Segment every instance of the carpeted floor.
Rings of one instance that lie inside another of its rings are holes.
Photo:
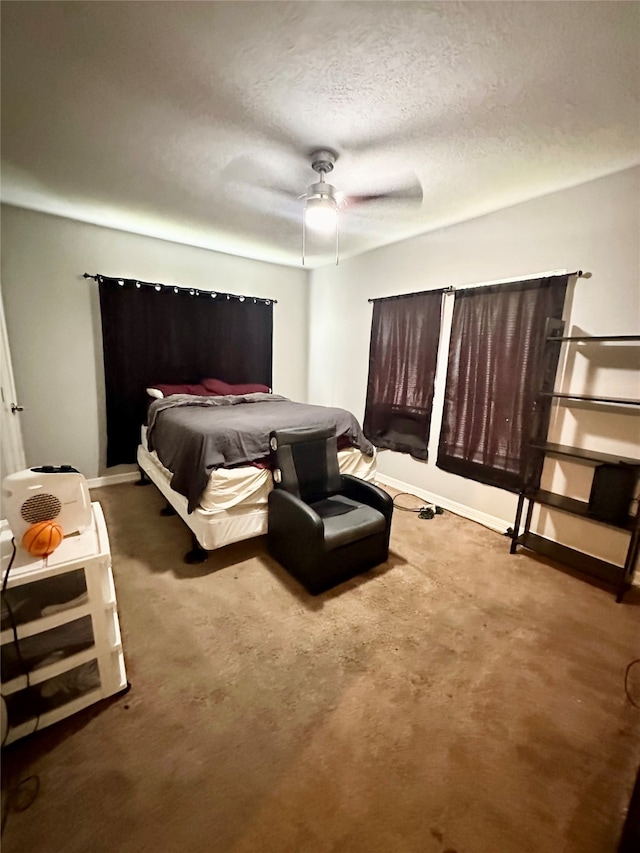
[[[197,567],[181,562],[191,539],[181,520],[158,515],[165,502],[155,490],[127,484],[92,491],[102,504],[109,528],[130,693],[103,702],[3,750],[4,792],[31,773],[39,776],[40,792],[28,810],[7,814],[2,853],[184,853],[613,853],[617,846],[640,761],[640,713],[624,692],[625,667],[640,654],[640,589],[633,589],[621,606],[610,593],[525,554],[510,556],[507,538],[449,513],[427,521],[399,511],[394,516],[390,562],[323,596],[311,598],[268,556],[263,538],[228,547]],[[640,682],[633,669],[628,690],[640,705]]]

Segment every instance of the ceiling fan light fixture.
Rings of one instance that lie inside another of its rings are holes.
[[[336,228],[338,212],[337,205],[334,199],[327,196],[315,196],[307,198],[304,212],[306,228],[322,233],[332,233]]]
[[[315,152],[312,156],[312,167],[320,176],[320,180],[309,186],[304,196],[305,202],[303,217],[302,246],[302,264],[305,265],[306,240],[306,228],[322,234],[335,233],[336,264],[338,264],[338,212],[339,206],[335,188],[325,181],[325,174],[332,171],[336,157],[335,153],[327,149]]]

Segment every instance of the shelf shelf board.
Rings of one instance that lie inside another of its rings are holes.
[[[587,395],[567,393],[551,392],[542,392],[540,396],[547,397],[551,397],[557,399],[562,399],[600,403],[630,406],[640,406],[640,400],[631,398],[622,398]]]
[[[98,688],[82,695],[63,705],[43,713],[37,718],[31,718],[19,723],[15,726],[10,726],[5,743],[9,744],[18,739],[59,721],[70,715],[79,711],[105,697],[102,689]]]
[[[545,490],[541,489],[527,494],[528,499],[543,505],[605,525],[622,530],[633,531],[636,523],[636,518],[629,515],[624,523],[617,523],[600,519],[592,515],[589,510],[589,503]]]
[[[77,620],[92,614],[92,610],[97,609],[89,603],[84,604],[46,617],[41,617],[35,620],[25,623],[18,624],[16,629],[18,640],[35,635]],[[13,630],[11,628],[3,630],[0,634],[0,642],[3,644],[14,641]]]
[[[533,533],[529,532],[518,537],[517,544],[541,555],[564,564],[578,571],[582,572],[612,585],[618,585],[624,580],[625,572],[624,568],[576,550]]]
[[[629,335],[607,336],[589,336],[585,335],[569,336],[555,336],[551,335],[546,338],[547,341],[562,342],[604,342],[608,341],[613,342],[627,342],[640,341],[640,336]]]
[[[532,448],[544,451],[544,454],[561,457],[570,457],[577,461],[596,464],[601,463],[607,463],[631,466],[640,466],[640,459],[628,457],[582,448],[548,442],[542,443],[535,443],[531,445]]]
[[[51,664],[29,670],[29,680],[24,674],[2,683],[2,694],[6,696],[25,689],[30,685],[34,686],[97,658],[97,651],[94,643],[89,648],[63,658]]]

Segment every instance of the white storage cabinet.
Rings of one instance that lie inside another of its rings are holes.
[[[92,502],[92,526],[83,533],[67,537],[48,558],[34,558],[18,546],[2,599],[0,634],[1,643],[3,718],[3,745],[50,725],[98,701],[128,688],[120,633],[108,535],[100,503]],[[6,521],[0,521],[0,548],[3,582],[12,553],[11,531]]]

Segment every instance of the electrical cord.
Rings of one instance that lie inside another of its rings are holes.
[[[41,697],[32,684],[30,678],[30,671],[22,655],[17,630],[17,624],[12,607],[6,593],[6,589],[10,571],[13,565],[16,555],[17,549],[14,536],[10,542],[12,542],[13,551],[3,579],[2,588],[1,592],[3,603],[6,608],[11,626],[13,637],[13,643],[20,668],[26,679],[26,690],[31,698],[34,702],[34,707],[38,707],[40,704]],[[32,734],[38,729],[40,718],[40,711],[38,710],[35,716],[35,725],[31,733]],[[1,743],[0,748],[4,747],[11,727],[8,723],[7,730]],[[7,706],[7,714],[9,717],[9,710]]]
[[[408,496],[420,500],[416,495],[408,492],[400,492],[393,499],[393,507],[399,510],[416,513],[419,518],[429,520],[438,515],[444,514],[444,510],[438,506],[431,507],[423,504],[419,507],[411,507],[403,506],[396,502],[399,497]]]
[[[635,708],[640,709],[640,704],[637,703],[632,696],[628,686],[630,672],[634,666],[640,663],[640,658],[631,661],[627,666],[625,671],[624,682],[624,687],[626,696],[629,701]]]
[[[13,565],[17,550],[14,536],[11,541],[13,551],[3,578],[1,594],[3,602],[7,608],[13,631],[14,643],[19,661],[21,659],[15,623],[11,609],[5,594],[10,571]],[[0,745],[0,749],[4,747],[9,733],[10,727],[8,723],[8,707],[7,710],[7,729]],[[3,696],[2,700],[7,706]],[[21,669],[24,663],[21,663]]]
[[[12,537],[11,542],[13,551],[7,568],[3,579],[2,588],[2,593],[5,592],[9,576],[9,574],[14,562],[17,550],[17,547],[15,541],[15,537]]]
[[[3,807],[0,828],[0,834],[3,834],[9,814],[13,812],[19,812],[26,811],[33,803],[38,795],[40,787],[39,775],[33,774],[21,780],[7,792]],[[17,548],[14,537],[12,537],[12,554],[3,579],[1,593],[11,624],[16,655],[19,663],[27,682],[26,690],[30,692],[34,689],[30,681],[29,671],[22,656],[17,631],[17,626],[14,614],[6,594],[8,578],[16,556]],[[11,726],[7,723],[7,730],[0,746],[4,748]],[[39,711],[36,717],[34,732],[38,729],[40,718]]]
[[[4,833],[4,831],[8,817],[11,812],[22,812],[27,810],[34,802],[39,792],[40,786],[40,780],[38,775],[33,774],[26,777],[20,781],[7,792],[3,809],[0,833]]]
[[[34,708],[39,708],[41,701],[41,697],[39,693],[31,682],[30,677],[30,670],[23,658],[17,633],[17,625],[11,605],[5,595],[4,605],[6,606],[13,634],[13,643],[20,668],[26,679],[26,687],[24,688],[28,693],[33,703]],[[35,715],[35,724],[33,729],[30,734],[35,733],[38,729],[41,714],[39,709]],[[7,725],[7,731],[3,740],[1,746],[4,747],[11,726]],[[9,717],[9,711],[7,707],[7,713]]]

